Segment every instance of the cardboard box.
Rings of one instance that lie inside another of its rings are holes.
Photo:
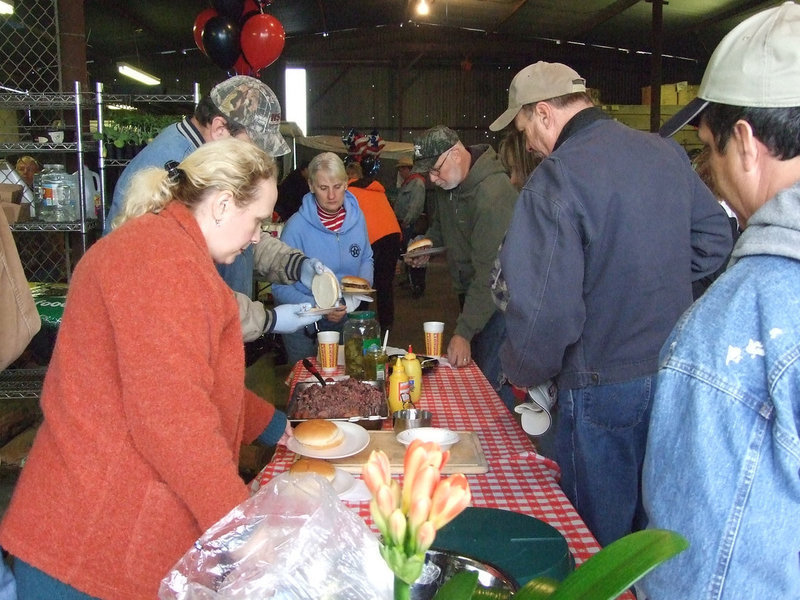
[[[4,212],[9,225],[18,222],[28,221],[30,218],[30,203],[25,203],[17,204],[9,202],[0,202],[0,206]]]
[[[661,87],[660,105],[678,105],[678,93],[677,84],[672,83],[670,84],[663,84]],[[651,101],[651,86],[642,87],[642,104],[646,105],[650,105]]]
[[[16,184],[0,183],[0,202],[6,202],[18,204],[21,202],[24,188],[20,185]]]

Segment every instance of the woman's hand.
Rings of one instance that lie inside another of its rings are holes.
[[[346,306],[341,306],[336,308],[326,315],[327,320],[336,323],[340,322],[347,315],[347,311]]]
[[[278,441],[278,445],[286,446],[290,438],[294,437],[293,430],[291,423],[288,420],[286,426],[284,433]]]

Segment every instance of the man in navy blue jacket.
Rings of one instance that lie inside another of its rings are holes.
[[[489,127],[497,132],[511,123],[525,135],[528,148],[545,156],[521,191],[499,259],[508,288],[507,337],[501,351],[502,368],[512,385],[531,388],[552,379],[557,383],[559,416],[556,432],[556,458],[562,470],[561,486],[602,546],[646,525],[640,497],[640,477],[659,350],[676,321],[692,301],[692,281],[717,271],[732,249],[731,232],[725,212],[691,168],[686,152],[676,142],[634,130],[614,121],[593,104],[578,73],[564,64],[537,62],[516,74],[509,89],[509,108]]]

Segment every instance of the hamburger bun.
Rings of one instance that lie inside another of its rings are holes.
[[[344,439],[344,435],[339,427],[334,422],[323,419],[310,419],[297,425],[294,430],[294,436],[297,441],[310,449],[319,450],[327,449],[335,447],[342,443]]]
[[[313,473],[321,476],[331,482],[335,479],[336,474],[335,467],[330,463],[324,460],[315,458],[300,458],[290,467],[289,472],[294,475],[303,475]]]
[[[369,283],[367,279],[352,275],[346,275],[341,278],[341,286],[343,292],[352,293],[361,293],[374,291]]]
[[[425,248],[433,247],[433,241],[427,238],[423,238],[418,240],[410,242],[407,247],[406,254],[421,250]]]
[[[339,299],[340,293],[340,288],[339,283],[334,274],[326,271],[321,274],[315,275],[312,281],[312,293],[318,307],[324,309],[329,309],[335,307]]]

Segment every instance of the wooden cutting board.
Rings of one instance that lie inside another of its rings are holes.
[[[402,473],[406,447],[396,440],[394,431],[369,431],[370,441],[366,448],[355,455],[330,461],[335,466],[352,473],[361,473],[363,464],[367,461],[372,450],[383,450],[389,458],[392,474]],[[450,448],[450,458],[442,472],[446,474],[458,473],[473,474],[489,472],[488,464],[481,447],[480,440],[475,432],[467,431],[459,431],[460,441]]]

